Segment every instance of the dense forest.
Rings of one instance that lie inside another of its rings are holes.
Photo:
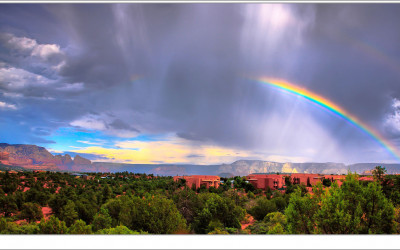
[[[400,175],[385,175],[385,168],[377,167],[374,172],[374,181],[361,181],[357,174],[349,173],[341,186],[328,180],[313,187],[311,192],[303,185],[294,185],[287,181],[286,190],[256,190],[244,177],[220,178],[225,182],[218,187],[193,189],[186,186],[184,180],[174,182],[172,177],[162,177],[124,172],[118,173],[88,173],[84,175],[56,172],[12,172],[6,171],[0,173],[0,234],[7,234],[392,234],[400,232]]]

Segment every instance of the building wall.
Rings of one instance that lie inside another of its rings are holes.
[[[220,178],[219,176],[205,175],[193,175],[191,176],[175,176],[173,177],[174,181],[178,181],[180,179],[184,179],[186,180],[186,184],[190,189],[194,185],[196,189],[201,187],[201,185],[203,185],[208,189],[209,187],[213,187],[218,188],[220,184]]]
[[[278,189],[283,187],[285,182],[285,175],[281,174],[277,175],[278,174],[266,174],[264,175],[258,174],[254,175],[249,175],[247,176],[247,180],[257,189],[261,189],[266,190],[267,188],[268,187],[272,189]]]
[[[337,181],[340,186],[345,176],[337,175],[332,175],[310,174],[305,173],[285,174],[284,173],[279,175],[275,174],[251,174],[247,176],[247,180],[257,189],[261,189],[266,190],[268,187],[272,189],[277,189],[281,188],[285,186],[285,177],[290,176],[292,184],[303,184],[307,186],[308,178],[311,185],[315,185],[322,182],[323,178],[329,178]]]
[[[291,178],[293,179],[295,178],[299,180],[301,182],[296,184],[302,184],[307,185],[307,181],[309,178],[311,186],[312,185],[315,185],[320,182],[322,181],[323,176],[319,174],[308,174],[300,173],[302,174],[296,173],[298,174],[291,174]]]

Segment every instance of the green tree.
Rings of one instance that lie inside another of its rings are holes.
[[[309,234],[313,233],[315,225],[314,220],[313,222],[313,217],[318,208],[317,201],[316,199],[312,199],[309,194],[302,196],[302,192],[300,188],[296,188],[290,197],[289,204],[285,211],[286,219],[287,217],[288,229],[289,233],[296,234]]]
[[[274,213],[269,213],[264,219],[264,220],[267,225],[268,229],[267,234],[285,234],[287,233],[285,229],[285,227],[287,223],[286,216],[283,214],[279,212],[272,212]]]
[[[147,233],[143,233],[131,230],[125,226],[119,225],[121,226],[119,226],[112,228],[104,229],[100,230],[95,234],[110,234],[114,235],[129,234],[137,235],[140,234],[145,234]]]
[[[6,196],[0,197],[0,213],[4,213],[5,218],[6,217],[10,217],[13,213],[16,213],[18,208],[16,203],[14,197],[10,195]]]
[[[365,214],[363,221],[362,229],[361,233],[385,234],[389,234],[394,232],[394,207],[392,203],[386,198],[382,192],[381,186],[377,183],[369,183],[367,187],[363,189],[363,194],[361,195],[365,198],[362,201],[363,215]]]
[[[93,231],[95,232],[102,229],[111,228],[112,219],[109,214],[107,209],[106,209],[103,207],[102,207],[99,212],[95,215],[93,220],[92,227]]]
[[[247,194],[248,198],[251,199],[255,199],[255,194],[251,191],[250,190]]]
[[[260,198],[256,200],[256,205],[250,209],[249,213],[257,220],[262,220],[268,214],[272,212],[274,212],[278,210],[276,205],[275,202],[264,197],[260,197]]]
[[[66,205],[68,200],[63,193],[59,193],[61,194],[56,194],[51,197],[48,204],[51,208],[55,216],[60,217],[61,212],[62,208]]]
[[[362,219],[361,218],[363,214],[361,205],[358,201],[363,198],[361,196],[361,186],[355,183],[354,177],[352,176],[343,185],[343,189],[338,186],[339,185],[334,184],[329,191],[321,195],[321,202],[320,209],[316,212],[315,220],[318,226],[317,231],[326,234],[344,234],[357,233]]]
[[[216,194],[201,194],[200,198],[205,202],[202,209],[194,220],[193,227],[196,233],[208,233],[209,229],[210,223],[214,223],[218,221],[222,223],[224,227],[237,228],[241,227],[240,221],[244,219],[245,214],[245,210],[239,206],[236,206],[233,200],[227,197],[222,197]]]
[[[329,187],[333,184],[332,183],[331,179],[327,178],[324,178],[322,182],[323,185],[327,187]]]
[[[102,202],[103,204],[107,202],[106,201],[112,198],[112,194],[113,194],[112,190],[109,185],[105,185],[103,188],[102,193]]]
[[[307,187],[311,187],[312,185],[311,184],[309,176],[307,179]]]
[[[106,208],[109,214],[112,219],[112,226],[115,227],[119,225],[120,223],[119,216],[121,212],[123,205],[127,203],[127,199],[130,199],[126,196],[123,196],[123,197],[115,199],[111,199],[107,201],[108,202],[101,207]]]
[[[0,234],[37,234],[39,233],[39,229],[38,225],[35,224],[37,223],[31,224],[22,223],[19,225],[15,224],[17,223],[11,222],[6,222],[8,221],[4,218],[0,218]]]
[[[19,210],[23,209],[22,208],[22,206],[25,202],[25,193],[21,191],[16,191],[13,196],[14,196],[15,200],[16,203]]]
[[[220,235],[229,235],[229,232],[226,232],[228,231],[220,228],[216,228],[215,230],[209,232],[208,234],[211,235],[219,234]]]
[[[34,222],[35,223],[26,224],[22,224],[19,226],[20,232],[20,234],[39,234],[40,230],[39,231],[39,226]]]
[[[53,216],[50,216],[50,217],[46,222],[43,218],[41,221],[39,225],[40,234],[65,234],[67,233],[67,229],[66,225],[64,221],[60,221],[57,217]]]
[[[178,188],[183,187],[187,186],[186,185],[186,181],[187,183],[186,179],[182,179],[184,178],[180,179],[179,179],[177,184],[179,185],[177,186]]]
[[[380,184],[376,182],[370,183],[366,186],[360,184],[357,175],[349,173],[341,187],[335,182],[328,191],[324,191],[321,184],[314,189],[314,194],[311,198],[310,194],[303,197],[298,189],[291,196],[289,205],[285,212],[288,222],[288,229],[290,233],[302,233],[345,234],[392,233],[394,229],[394,207],[382,192]]]
[[[228,198],[233,201],[234,201],[235,205],[238,206],[243,205],[244,200],[242,200],[237,190],[233,189],[231,189],[229,190],[225,192],[224,192],[223,196],[224,196]],[[208,196],[203,196],[206,197]]]
[[[16,191],[18,187],[18,184],[16,178],[10,174],[9,173],[7,170],[4,175],[3,174],[0,183],[2,187],[2,189],[5,193],[10,194]]]
[[[0,233],[4,233],[3,232],[7,227],[7,221],[4,217],[0,217]]]
[[[21,218],[23,219],[27,219],[28,222],[37,221],[42,219],[43,217],[42,209],[41,208],[38,204],[29,202],[22,204],[22,209],[20,215]]]
[[[47,204],[50,197],[48,190],[46,190],[41,187],[34,187],[30,189],[25,193],[25,201],[27,202],[31,202],[41,204],[39,205],[44,206]],[[36,185],[38,185],[37,182]]]
[[[380,166],[376,166],[374,170],[372,170],[372,173],[374,177],[374,179],[380,182],[382,182],[384,178],[384,176],[387,172],[387,169],[386,171],[385,167]]]
[[[265,216],[265,218],[261,221],[257,222],[254,224],[248,227],[250,230],[252,234],[286,234],[287,232],[285,228],[287,223],[286,216],[283,214],[279,212],[272,212]]]
[[[154,198],[145,199],[141,199],[137,197],[132,197],[123,207],[119,217],[121,222],[131,230],[144,231],[155,234],[170,234],[187,230],[186,222],[177,209],[173,201],[159,196],[154,196]]]
[[[68,229],[68,234],[92,234],[92,231],[91,226],[86,224],[85,221],[78,219],[80,220],[76,220]]]
[[[186,188],[182,190],[177,190],[174,194],[172,198],[177,207],[177,208],[189,224],[193,222],[195,217],[196,217],[201,205],[201,203],[197,194],[192,190],[188,188]]]
[[[61,209],[60,217],[66,222],[66,224],[68,227],[72,225],[78,217],[78,212],[77,214],[75,203],[72,201],[68,201],[66,205]]]
[[[245,192],[251,192],[255,191],[255,189],[254,185],[247,181],[243,184],[242,183],[243,188],[244,186]]]
[[[285,184],[288,188],[288,186],[292,186],[292,180],[291,176],[286,176],[284,177],[285,181]]]
[[[75,201],[76,210],[78,213],[78,217],[83,220],[88,224],[92,223],[94,217],[97,212],[97,207],[96,203],[97,203],[93,198],[91,202],[89,199],[81,197],[76,203]]]
[[[273,198],[271,201],[273,201],[275,203],[277,211],[282,212],[286,209],[287,205],[286,199],[285,198],[280,196],[280,197]]]
[[[396,207],[394,211],[394,223],[395,233],[398,234],[400,233],[400,207]],[[0,224],[0,233],[1,231],[1,222]]]

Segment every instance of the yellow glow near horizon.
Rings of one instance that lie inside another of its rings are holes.
[[[175,138],[167,141],[150,141],[146,142],[142,141],[129,141],[119,142],[115,144],[116,148],[105,148],[97,146],[91,146],[74,150],[72,152],[93,154],[105,157],[109,159],[108,161],[114,162],[140,164],[169,163],[179,163],[212,164],[227,162],[231,162],[239,158],[256,157],[256,155],[248,151],[232,149],[233,148],[220,147],[212,145],[192,145],[187,141]]]

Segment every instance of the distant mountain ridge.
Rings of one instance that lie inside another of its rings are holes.
[[[19,166],[28,169],[62,170],[71,171],[80,170],[82,167],[86,169],[90,168],[92,164],[90,160],[83,158],[78,155],[73,158],[68,154],[62,155],[54,155],[49,152],[46,148],[35,145],[18,144],[14,144],[0,143],[0,152],[7,157],[1,160],[4,165]]]
[[[376,166],[380,165],[385,167],[389,174],[400,174],[400,164],[362,163],[347,165],[340,163],[329,162],[325,163],[282,163],[269,161],[253,160],[239,160],[230,164],[210,165],[176,164],[135,164],[100,162],[93,162],[83,157],[76,155],[73,160],[69,154],[61,155],[59,154],[55,155],[51,154],[46,148],[33,145],[0,143],[0,153],[7,156],[7,159],[0,158],[0,163],[7,166],[18,166],[27,169],[35,169],[59,171],[100,172],[121,172],[126,171],[130,172],[172,176],[179,175],[209,175],[232,176],[244,176],[253,173],[269,173],[273,172],[290,173],[309,173],[332,174],[345,174],[349,171],[360,173],[360,174],[367,173]]]

